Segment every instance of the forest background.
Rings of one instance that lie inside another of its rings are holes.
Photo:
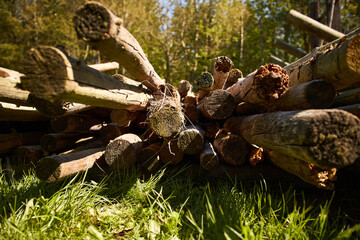
[[[319,17],[321,22],[327,24],[329,16],[320,17],[321,13],[326,13],[329,6],[335,0],[312,1],[294,0],[170,0],[99,0],[124,21],[124,25],[135,37],[143,48],[153,66],[161,77],[174,84],[183,79],[189,80],[192,84],[202,71],[212,71],[213,62],[215,57],[225,55],[231,58],[234,63],[234,67],[241,69],[245,75],[255,70],[260,66],[269,62],[269,56],[274,55],[288,62],[293,62],[295,58],[280,50],[275,48],[274,43],[275,38],[281,39],[307,52],[311,50],[309,35],[300,31],[284,20],[285,15],[290,8],[309,16],[311,2],[319,2]],[[39,44],[64,47],[72,57],[80,59],[88,64],[109,61],[97,51],[91,49],[83,42],[77,39],[72,20],[75,10],[86,2],[84,0],[0,0],[0,66],[22,72],[21,59],[25,51]],[[340,5],[340,20],[337,27],[341,32],[346,33],[359,24],[360,18],[360,0],[336,0]],[[119,69],[120,73],[126,74],[124,69]]]

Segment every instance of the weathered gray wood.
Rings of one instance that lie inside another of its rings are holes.
[[[28,91],[23,90],[16,87],[20,82],[20,77],[24,75],[23,74],[12,70],[0,67],[0,101],[11,103],[21,106],[31,106],[31,104],[27,101],[29,93]]]
[[[281,59],[273,55],[270,55],[269,60],[270,63],[273,63],[278,65],[282,67],[284,67],[288,65],[289,65],[289,63],[284,61]]]
[[[292,55],[298,58],[301,58],[305,56],[307,54],[302,50],[297,48],[286,42],[279,39],[275,39],[274,45],[278,48],[279,48]]]
[[[234,101],[234,97],[228,92],[224,90],[220,89],[219,89],[211,91],[203,100],[202,99],[198,106],[200,110],[200,111],[204,117],[212,119],[225,119],[232,115],[233,112],[236,106]]]
[[[108,63],[104,63],[94,64],[88,65],[88,66],[97,70],[98,71],[104,72],[107,71],[112,70],[119,69],[119,63],[115,62],[106,62]]]
[[[240,79],[238,78],[243,78],[243,74],[241,70],[239,69],[231,69],[229,73],[228,77],[224,86],[223,89],[227,89],[228,88],[234,84]]]

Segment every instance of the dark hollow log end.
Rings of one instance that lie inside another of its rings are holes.
[[[180,102],[180,95],[177,90],[173,85],[167,83],[165,84],[160,84],[157,88],[153,94],[155,99],[156,100],[160,101],[165,97],[166,97],[174,101],[174,104]]]
[[[334,167],[341,168],[350,165],[355,162],[360,155],[360,122],[358,118],[351,114],[340,110],[327,110],[317,118],[314,118],[310,125],[310,134],[309,138],[310,142],[310,151],[318,161],[315,165],[330,168]]]
[[[215,146],[221,155],[224,162],[225,162],[232,165],[241,165],[245,163],[247,159],[249,152],[249,148],[248,144],[241,136],[233,134],[221,134],[214,140],[218,142],[216,144],[214,141],[214,146]]]
[[[35,170],[37,177],[41,180],[50,182],[55,181],[59,178],[60,174],[60,163],[53,157],[47,157],[40,159],[40,160],[36,165]]]
[[[179,135],[177,143],[177,144],[180,149],[184,151],[185,154],[193,155],[198,153],[203,149],[204,143],[204,139],[200,132],[196,129],[189,129],[182,131]]]
[[[89,3],[77,10],[75,16],[73,17],[73,21],[78,38],[83,40],[87,42],[92,41],[98,41],[102,40],[107,37],[105,34],[109,32],[111,22],[111,18],[110,14],[107,9],[98,3]]]
[[[219,159],[217,155],[209,154],[204,154],[200,156],[200,163],[202,168],[208,171],[214,169],[219,166]]]
[[[254,90],[258,96],[266,101],[274,100],[279,98],[289,87],[289,76],[285,69],[278,65],[271,63],[260,67],[256,72],[254,77],[253,86]]]
[[[225,119],[231,116],[234,111],[235,107],[236,107],[234,98],[231,94],[224,90],[219,89],[211,92],[209,94],[200,104],[203,106],[200,109],[203,115],[208,118],[220,120]]]
[[[214,83],[214,79],[212,74],[208,72],[202,72],[198,80],[198,86],[201,88],[210,88]]]
[[[230,70],[233,65],[233,63],[230,58],[229,58],[225,56],[222,56],[215,58],[215,65],[214,67],[216,71],[223,72],[225,73],[230,71]]]
[[[318,81],[314,80],[312,84],[310,86],[312,87],[307,88],[306,95],[307,102],[310,104],[309,108],[316,108],[314,109],[326,108],[330,106],[333,102],[336,92],[335,88],[329,83],[324,81]]]
[[[131,168],[135,163],[137,159],[137,151],[135,147],[129,142],[126,140],[117,140],[109,143],[106,148],[105,153],[105,160],[107,164],[111,167],[115,169],[122,170]]]
[[[45,154],[41,147],[38,145],[30,145],[26,146],[19,146],[14,153],[15,155],[16,153],[15,160],[17,164],[25,164],[34,163],[36,162],[43,157],[44,157]]]

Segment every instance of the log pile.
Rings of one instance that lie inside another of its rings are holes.
[[[98,2],[88,2],[77,11],[73,20],[78,37],[124,67],[134,80],[118,74],[111,76],[99,71],[103,69],[107,70],[116,63],[105,66],[87,66],[54,47],[40,46],[30,49],[24,57],[24,74],[1,68],[0,96],[2,113],[0,119],[5,127],[1,131],[0,153],[13,155],[13,164],[33,164],[40,179],[49,182],[59,180],[98,165],[109,171],[123,171],[134,167],[145,174],[150,174],[164,166],[175,167],[184,162],[201,166],[201,172],[219,176],[219,172],[236,173],[251,179],[250,168],[258,169],[257,175],[268,176],[272,172],[275,178],[280,168],[319,188],[333,189],[337,170],[345,167],[352,166],[359,160],[360,152],[359,88],[353,88],[360,83],[359,41],[360,34],[352,34],[318,49],[284,68],[272,63],[263,66],[244,77],[239,69],[232,69],[233,62],[225,56],[215,58],[213,71],[201,73],[196,90],[187,80],[180,81],[177,89],[159,77],[137,41],[123,25],[123,21]]]

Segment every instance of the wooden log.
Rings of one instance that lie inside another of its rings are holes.
[[[360,88],[356,88],[345,91],[339,92],[335,97],[332,107],[335,107],[349,105],[360,103]]]
[[[197,123],[200,117],[200,112],[197,106],[195,105],[185,105],[183,108],[183,109],[185,116],[186,120],[189,124],[193,123]]]
[[[12,154],[12,158],[11,159],[14,164],[18,165],[34,163],[34,164],[40,159],[46,156],[47,154],[41,147],[40,145],[25,145],[15,148]]]
[[[294,57],[301,58],[305,56],[307,54],[302,50],[297,48],[286,42],[279,39],[275,39],[274,45],[278,48],[283,50],[288,53],[294,56]]]
[[[150,89],[156,91],[158,86],[165,83],[158,75],[150,63],[138,42],[124,26],[123,20],[114,15],[113,13],[101,4],[96,2],[89,2],[77,10],[73,19],[78,38],[83,40],[91,46],[101,52],[109,58],[117,62],[121,65],[134,77]]]
[[[334,190],[334,183],[336,180],[336,175],[337,169],[333,168],[327,169],[321,168],[313,164],[310,164],[299,159],[287,156],[276,151],[268,151],[264,154],[266,154],[267,159],[271,161],[275,165],[281,168],[290,173],[291,173],[300,178],[304,181],[317,187],[330,190]]]
[[[41,136],[45,133],[42,132],[27,132],[23,133],[18,133],[0,134],[0,153],[6,153],[10,151],[12,149],[18,146],[23,145],[30,145],[39,144]]]
[[[276,64],[282,67],[284,67],[288,65],[289,65],[289,63],[284,61],[281,59],[273,55],[270,55],[269,60],[270,63]]]
[[[24,75],[23,74],[12,70],[0,67],[0,101],[11,103],[21,106],[31,106],[27,100],[28,98],[29,92],[21,89],[17,88],[17,85],[20,84],[20,77]]]
[[[179,164],[183,159],[184,157],[184,151],[179,148],[177,143],[178,141],[178,139],[165,139],[162,147],[159,154],[160,158],[160,160],[166,164],[175,165]]]
[[[122,127],[126,127],[130,126],[131,122],[135,120],[137,117],[139,113],[138,112],[134,112],[123,109],[115,109],[111,112],[110,117],[112,122],[117,124]]]
[[[340,41],[335,41],[324,46],[313,50],[313,51],[303,58],[285,67],[289,74],[290,80],[289,86],[292,86],[312,80],[317,79],[325,79],[328,81],[338,90],[344,89],[352,86],[355,84],[360,82],[360,64],[357,57],[360,53],[358,46],[360,43],[360,34],[355,34],[352,38],[350,34],[345,38]]]
[[[224,86],[223,89],[227,89],[228,88],[234,84],[240,79],[238,78],[243,78],[243,74],[241,70],[237,69],[231,69],[229,73],[228,77]]]
[[[354,115],[360,119],[360,103],[356,104],[355,104],[343,106],[336,107],[336,109],[344,110],[345,111],[350,113]]]
[[[82,151],[75,152],[63,155],[54,155],[43,158],[37,164],[35,169],[37,177],[42,180],[48,182],[52,182],[57,181],[80,172],[91,168],[97,160],[98,161],[103,156],[105,147],[99,147],[101,148],[90,149]]]
[[[75,145],[75,148],[69,150],[64,152],[59,153],[59,155],[63,155],[75,152],[77,152],[92,149],[104,147],[107,145],[100,139],[96,138],[92,138],[81,142],[80,143]]]
[[[40,144],[43,149],[48,152],[57,152],[66,150],[74,147],[76,143],[79,143],[81,139],[86,140],[87,140],[90,135],[89,134],[77,133],[49,133],[51,134],[46,134],[42,136],[40,140]]]
[[[183,98],[188,95],[188,93],[192,91],[192,86],[190,82],[186,80],[181,80],[178,85],[177,89],[179,93],[181,98]]]
[[[249,152],[249,148],[248,144],[241,136],[233,134],[232,133],[228,134],[221,133],[215,138],[213,143],[215,150],[219,153],[223,160],[225,162],[232,165],[241,165],[245,163],[247,159]]]
[[[183,104],[186,106],[193,105],[197,105],[197,99],[195,95],[191,94],[188,95],[183,98]]]
[[[51,101],[63,101],[76,102],[94,106],[118,109],[139,110],[145,109],[152,96],[146,92],[146,89],[138,86],[127,84],[89,67],[67,56],[58,49],[51,47],[39,46],[27,52],[24,60],[25,76],[21,78],[21,83],[23,88],[30,91],[34,96]]]
[[[203,149],[204,141],[204,131],[198,126],[188,125],[185,129],[180,132],[177,143],[178,147],[186,154],[193,155],[198,153]]]
[[[124,133],[124,128],[122,128],[116,124],[114,123],[110,123],[108,124],[107,124],[100,129],[100,139],[106,144],[110,143],[109,142],[117,137],[121,136],[121,135],[126,133],[125,131]]]
[[[338,38],[341,38],[345,36],[344,34],[329,27],[317,21],[298,12],[294,10],[290,10],[286,16],[286,20],[302,30],[312,34],[313,35],[325,40],[329,42],[334,40]]]
[[[211,119],[216,119],[218,120],[225,119],[231,116],[236,106],[235,103],[234,98],[230,93],[226,91],[221,89],[217,89],[212,91],[198,104],[200,111],[204,117]]]
[[[106,63],[93,64],[89,65],[88,66],[97,70],[98,71],[103,72],[112,70],[119,69],[119,63],[115,62],[108,62]]]
[[[212,87],[214,83],[214,78],[212,74],[208,72],[204,72],[199,76],[198,83],[198,95],[197,93],[198,101],[200,101],[201,100],[209,94],[212,89]]]
[[[276,100],[272,104],[268,106],[268,110],[274,111],[275,110],[289,110],[312,109],[316,109],[327,108],[332,105],[335,97],[336,92],[334,87],[329,82],[322,80],[312,80],[312,81],[305,83],[300,84],[289,88],[281,97]]]
[[[277,99],[287,90],[289,82],[289,77],[285,70],[279,66],[274,64],[266,64],[268,65],[261,66],[258,70],[253,72],[227,89],[226,89],[234,98],[236,103],[244,102],[248,102],[254,104],[261,104],[265,105],[274,100]]]
[[[202,168],[206,170],[210,171],[215,168],[219,166],[219,160],[218,156],[213,147],[211,143],[207,141],[205,141],[203,148],[199,154],[200,162]]]
[[[0,121],[46,121],[50,118],[46,116],[35,109],[36,108],[25,106],[16,106],[15,104],[9,103],[0,102]]]
[[[94,128],[95,125],[100,125],[101,127],[102,120],[92,117],[85,115],[68,115],[70,116],[65,116],[57,118],[53,118],[51,121],[51,127],[53,131],[65,133],[74,132],[78,133],[94,131],[95,130],[99,130],[98,128]]]
[[[229,75],[230,69],[232,68],[233,64],[233,63],[230,58],[229,58],[225,56],[222,56],[215,58],[214,69],[213,77],[214,79],[214,83],[211,88],[213,89],[211,90],[219,89],[223,89],[226,81]]]
[[[235,110],[236,114],[240,116],[245,116],[262,113],[266,112],[267,110],[265,106],[257,105],[258,104],[253,104],[246,102],[241,102],[236,106]]]
[[[122,170],[131,168],[135,164],[137,160],[137,155],[139,151],[143,148],[143,142],[140,137],[134,134],[130,133],[129,134],[125,134],[118,137],[111,141],[107,146],[105,152],[105,159],[107,164],[111,167],[115,169]]]
[[[293,111],[268,113],[249,116],[250,117],[236,117],[228,119],[228,123],[224,123],[224,129],[232,133],[241,135],[250,143],[268,149],[275,150],[281,153],[324,168],[330,168],[334,167],[339,168],[352,164],[360,155],[360,120],[353,115],[341,110],[335,110],[327,109],[325,110],[315,110]]]
[[[159,154],[162,146],[164,144],[161,142],[156,142],[140,150],[138,154],[137,159],[138,164],[141,168],[146,170],[148,172],[153,173],[159,169],[162,165]]]
[[[220,130],[221,128],[221,124],[216,120],[206,120],[202,122],[202,126],[204,131],[204,137],[211,139],[214,139],[217,134]]]

